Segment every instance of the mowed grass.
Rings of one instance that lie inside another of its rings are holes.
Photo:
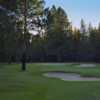
[[[49,78],[45,77],[42,75],[44,72],[53,71],[57,71],[72,72],[79,73],[83,76],[88,76],[93,77],[91,76],[100,77],[100,66],[98,63],[96,67],[97,68],[82,68],[76,67],[80,64],[69,64],[71,63],[65,64],[55,64],[41,63],[43,64],[37,63],[39,64],[27,64],[27,71],[23,72],[21,70],[21,65],[19,64],[9,64],[11,65],[5,64],[0,64],[0,100],[100,100],[100,81],[93,81],[89,82],[85,81],[84,82],[74,81],[64,81],[57,79],[53,78]]]

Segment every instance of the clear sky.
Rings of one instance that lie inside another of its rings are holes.
[[[46,7],[51,7],[53,4],[57,6],[57,7],[60,6],[64,9],[65,9],[65,10],[68,15],[69,20],[72,22],[73,26],[79,27],[80,25],[80,21],[82,17],[85,21],[87,25],[90,21],[94,26],[97,26],[100,21],[100,0],[45,0],[46,2]]]

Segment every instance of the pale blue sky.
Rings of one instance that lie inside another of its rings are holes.
[[[46,2],[46,7],[49,7],[47,6],[51,7],[53,4],[57,6],[57,7],[60,6],[64,9],[65,9],[65,10],[68,15],[69,19],[72,23],[73,25],[79,27],[80,25],[80,21],[82,17],[85,21],[87,25],[90,21],[94,26],[97,26],[100,21],[100,0],[45,0]]]

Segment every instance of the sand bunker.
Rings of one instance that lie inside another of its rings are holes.
[[[79,67],[88,68],[92,68],[97,66],[94,64],[81,64],[76,67]]]
[[[70,73],[56,72],[47,72],[49,73],[44,73],[43,76],[51,78],[58,78],[65,81],[100,81],[100,78],[92,77],[83,77],[79,75],[81,74]]]

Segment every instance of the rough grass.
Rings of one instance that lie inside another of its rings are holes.
[[[74,72],[79,73],[84,76],[93,76],[100,77],[100,65],[98,64],[96,68],[83,68],[75,67],[79,64],[41,64],[37,63],[39,64],[28,64],[27,67],[27,71],[25,72],[23,72],[20,70],[21,68],[20,64],[10,64],[12,65],[4,64],[0,64],[0,100],[100,100],[100,83],[99,81],[85,82],[80,82],[62,81],[58,79],[47,78],[42,76],[42,75],[44,72],[53,71],[57,71]]]

